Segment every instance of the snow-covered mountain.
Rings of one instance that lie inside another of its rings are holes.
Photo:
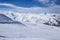
[[[0,14],[0,22],[12,22],[13,20],[12,19],[8,17],[3,14]]]
[[[27,24],[25,23],[30,24],[35,24],[40,25],[40,23],[48,25],[56,26],[60,26],[60,14],[51,14],[47,13],[46,15],[46,13],[38,14],[34,14],[28,13],[30,14],[18,13],[5,13],[4,15],[8,16],[10,18],[15,21],[22,22],[24,25],[24,23]]]
[[[20,22],[16,21],[15,21],[9,17],[4,14],[1,14],[0,12],[0,24],[20,24],[25,25]]]

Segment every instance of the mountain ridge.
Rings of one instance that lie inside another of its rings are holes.
[[[60,14],[47,14],[49,13],[45,14],[47,13],[39,14],[28,14],[16,13],[6,13],[5,15],[11,18],[12,20],[17,21],[22,23],[26,23],[30,24],[28,23],[35,24],[40,24],[40,23],[52,26],[60,26],[60,15],[59,17]]]

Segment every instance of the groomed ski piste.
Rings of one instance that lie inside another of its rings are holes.
[[[4,24],[0,23],[0,40],[60,40],[60,23],[59,22],[60,22],[60,19],[59,18],[60,18],[60,16],[59,16],[60,14],[46,14],[46,13],[43,13],[43,14],[23,14],[23,13],[0,13],[6,16],[6,17],[8,17],[8,20],[5,17],[3,21],[2,17],[0,17],[0,22],[2,21],[2,22],[8,22],[8,23],[4,23]],[[20,24],[17,23],[15,24],[13,22],[19,22]],[[9,22],[12,22],[12,23],[9,23]],[[48,23],[48,24],[45,24],[45,23]],[[57,20],[57,21],[56,20]],[[9,24],[8,24],[9,23]],[[13,24],[12,23],[13,23]]]

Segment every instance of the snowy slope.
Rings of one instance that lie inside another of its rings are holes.
[[[3,15],[6,15],[7,17],[11,18],[12,20],[20,22],[26,25],[26,26],[20,25],[20,24],[0,24],[0,40],[60,40],[60,28],[59,27],[49,26],[49,25],[45,25],[44,23],[48,22],[51,17],[51,21],[53,18],[56,18],[56,20],[60,21],[59,17],[60,18],[60,16],[58,17],[58,15],[55,17],[55,15],[51,15],[51,14],[19,14],[19,13],[16,13],[16,14],[14,13],[12,14],[12,13],[7,13]],[[55,22],[56,23],[57,21]],[[59,20],[58,19],[59,19]],[[54,21],[54,20],[53,20]]]
[[[23,26],[18,24],[0,24],[0,36],[3,36],[1,37],[0,38],[1,40],[6,39],[4,40],[29,40],[27,39],[32,40],[33,37],[33,39],[34,40],[34,39],[37,40],[37,39],[42,40],[60,40],[60,34],[59,36],[60,32],[60,28],[52,26],[48,26],[43,24],[37,25],[32,25],[28,24],[27,26]],[[22,38],[23,39],[21,39],[21,38]],[[36,39],[35,39],[35,38],[36,38]]]

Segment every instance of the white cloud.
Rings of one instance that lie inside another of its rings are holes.
[[[47,6],[54,6],[56,1],[58,0],[32,0],[35,1],[39,2]]]
[[[50,1],[48,0],[33,0],[36,1],[44,3],[48,3]]]
[[[35,1],[41,2],[44,3],[55,2],[58,0],[32,0]]]
[[[0,3],[0,5],[12,7],[17,7],[15,5],[6,3]]]
[[[28,12],[33,13],[37,13],[41,11],[38,11],[42,8],[36,7],[26,8],[17,6],[12,4],[6,3],[0,3],[0,5],[11,7],[15,9],[17,13],[18,12],[19,12],[23,13],[21,12],[26,13],[30,13]]]
[[[5,6],[16,8],[21,8],[17,6],[12,4],[6,3],[0,3],[0,5]]]
[[[52,13],[50,12],[55,13],[57,13],[55,12],[60,13],[60,6],[58,5],[51,6],[46,8],[39,7],[35,7],[27,8],[17,6],[12,4],[6,3],[0,3],[0,5],[6,6],[14,8],[14,11],[20,13],[41,13],[48,12]]]

